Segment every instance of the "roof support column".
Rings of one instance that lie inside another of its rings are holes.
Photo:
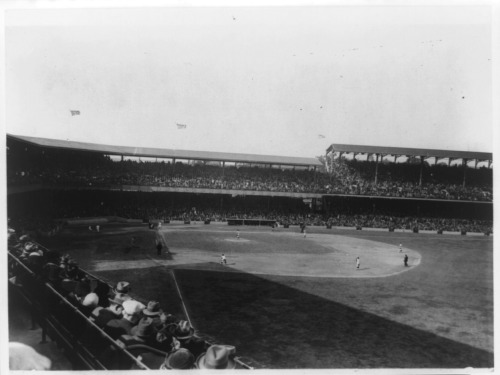
[[[424,156],[420,156],[420,169],[419,182],[419,186],[423,185],[422,184],[423,169],[424,163]]]
[[[378,175],[379,156],[379,154],[376,154],[376,158],[375,175],[375,182],[374,180],[375,185],[377,185]]]
[[[492,167],[491,166],[491,160],[488,160],[488,168]]]
[[[463,169],[463,187],[465,187],[466,182],[466,178],[467,162],[468,161],[465,157],[462,161]]]
[[[124,155],[121,155],[121,162],[125,161],[124,160]]]
[[[224,176],[225,168],[225,161],[223,161],[222,164],[222,176]]]

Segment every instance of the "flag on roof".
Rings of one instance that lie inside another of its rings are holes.
[[[178,129],[186,129],[187,127],[187,125],[183,124],[176,124]]]
[[[71,116],[80,115],[80,111],[78,110],[70,110],[71,114]]]

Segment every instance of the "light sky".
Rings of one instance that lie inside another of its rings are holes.
[[[336,143],[493,152],[492,99],[492,32],[490,7],[463,4],[459,6],[376,6],[215,7],[107,9],[8,10],[5,14],[5,65],[6,129],[8,133],[104,144],[309,157],[321,155],[331,143]],[[71,116],[71,110],[81,111],[79,116]],[[186,129],[178,129],[177,124],[186,124]]]

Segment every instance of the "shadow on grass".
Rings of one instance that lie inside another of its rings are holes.
[[[432,333],[399,323],[335,302],[324,299],[251,274],[228,272],[211,264],[204,264],[198,269],[176,269],[175,274],[195,326],[221,343],[235,345],[239,354],[251,357],[256,366],[268,368],[461,368],[467,367],[486,368],[493,366],[493,354],[437,335]],[[214,271],[205,271],[208,266]]]

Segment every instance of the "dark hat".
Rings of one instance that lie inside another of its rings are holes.
[[[149,301],[151,302],[148,302],[146,309],[143,310],[143,314],[149,316],[157,316],[161,314],[161,311],[159,302],[153,301]]]
[[[180,349],[168,354],[163,365],[162,365],[161,369],[190,369],[194,368],[195,359],[193,354],[189,350],[184,348],[180,348]]]
[[[197,367],[201,369],[234,369],[236,365],[235,361],[229,357],[236,351],[234,346],[220,345],[212,345],[207,349],[206,353],[201,354],[198,358],[196,362]]]
[[[169,332],[179,340],[184,340],[188,339],[192,337],[194,333],[194,329],[190,324],[188,321],[182,320],[176,324],[172,324],[168,326]]]
[[[118,282],[116,287],[115,290],[116,293],[128,293],[130,290],[130,283],[125,281],[121,281],[119,282]]]
[[[139,320],[138,324],[131,329],[131,334],[138,337],[143,338],[152,337],[155,333],[153,326],[153,320],[150,318],[145,317],[140,320]]]

